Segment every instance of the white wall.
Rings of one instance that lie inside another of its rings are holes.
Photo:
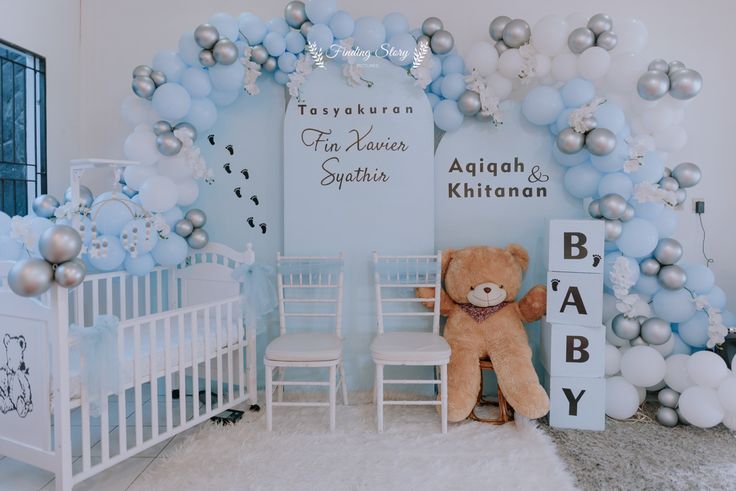
[[[46,57],[47,103],[47,141],[48,183],[49,193],[61,197],[69,182],[68,161],[80,155],[79,81],[80,77],[80,0],[0,0],[0,38],[18,45]]]
[[[497,0],[401,2],[395,0],[341,1],[340,6],[356,17],[367,15],[382,16],[397,9],[407,15],[414,27],[429,15],[439,16],[454,35],[461,53],[475,41],[488,39],[487,25],[497,14],[524,18],[532,24],[543,16],[556,11],[564,15],[578,11],[588,14],[606,12],[614,17],[639,16],[649,28],[649,45],[645,54],[652,58],[679,59],[700,71],[706,80],[703,91],[688,108],[686,119],[689,141],[685,149],[671,157],[674,164],[688,160],[698,163],[704,169],[704,177],[699,186],[690,192],[690,197],[706,197],[705,223],[709,233],[708,252],[714,258],[717,281],[728,293],[731,310],[736,310],[736,264],[731,255],[736,235],[729,227],[734,221],[730,214],[736,205],[732,182],[736,182],[736,164],[732,162],[733,126],[731,117],[735,109],[730,87],[736,78],[736,66],[727,52],[735,47],[732,24],[733,10],[730,0],[712,0],[701,2],[673,2],[669,0],[572,0],[512,2]],[[247,9],[266,19],[282,14],[284,1],[253,0],[247,3],[235,0],[203,2],[199,0],[82,0],[81,96],[81,150],[84,155],[120,156],[127,129],[118,114],[120,102],[130,93],[130,71],[138,64],[149,63],[157,49],[176,48],[180,34],[203,22],[215,11],[226,11],[237,14]],[[697,218],[688,207],[681,215],[677,236],[685,245],[687,261],[701,261],[701,233]],[[54,15],[39,12],[38,1],[25,1],[29,16],[63,27],[66,36],[77,28],[75,21],[66,24]],[[76,72],[76,55],[58,47],[36,48],[29,41],[28,46],[50,56],[50,67],[57,66],[52,55],[59,55],[70,72]],[[50,118],[74,120],[77,106],[66,104],[62,107],[50,106]],[[28,37],[38,32],[35,27],[22,32]],[[55,146],[58,155],[61,143],[57,129]],[[0,25],[14,23],[2,19]],[[69,12],[58,13],[66,19]],[[62,46],[64,39],[54,39]]]

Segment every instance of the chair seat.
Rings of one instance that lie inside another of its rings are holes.
[[[394,362],[431,362],[450,358],[451,348],[443,337],[427,332],[390,332],[377,335],[371,345],[371,353],[375,361]]]
[[[271,342],[266,349],[265,356],[266,360],[279,361],[300,362],[323,361],[338,360],[341,356],[342,346],[342,342],[336,334],[332,333],[313,333],[291,333],[280,336]]]

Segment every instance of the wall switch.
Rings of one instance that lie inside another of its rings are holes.
[[[705,212],[705,201],[702,199],[695,199],[694,202],[694,210],[696,214],[704,214]]]

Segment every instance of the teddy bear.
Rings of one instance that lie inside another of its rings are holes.
[[[6,333],[3,339],[6,356],[5,364],[0,367],[0,411],[4,414],[15,410],[20,417],[24,417],[33,409],[31,388],[28,376],[29,371],[24,359],[24,354],[27,344],[24,336],[11,336]]]
[[[454,422],[465,420],[476,404],[481,382],[479,359],[488,357],[492,360],[499,384],[506,399],[516,412],[531,419],[542,417],[549,411],[549,400],[539,381],[532,363],[532,354],[523,323],[538,321],[546,312],[546,288],[542,285],[533,286],[519,301],[515,300],[520,292],[523,272],[527,269],[529,258],[527,251],[520,245],[511,244],[504,248],[482,246],[443,251],[441,265],[443,281],[440,303],[441,315],[448,317],[443,334],[452,350],[448,371],[448,420]],[[433,288],[418,288],[418,298],[433,298]],[[425,307],[433,309],[433,301],[424,302]]]

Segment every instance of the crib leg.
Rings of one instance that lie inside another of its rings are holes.
[[[273,379],[273,368],[269,366],[265,366],[265,377],[266,413],[266,417],[267,431],[272,431],[272,418],[273,404],[272,406],[273,398],[273,387],[272,383]]]

